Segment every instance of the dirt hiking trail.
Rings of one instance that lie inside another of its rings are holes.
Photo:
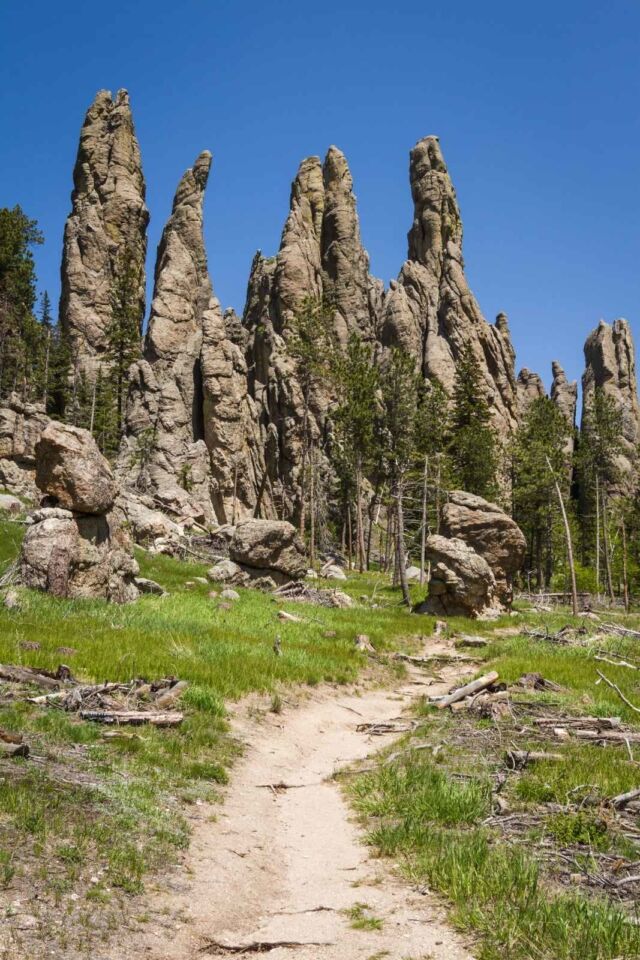
[[[466,662],[438,669],[443,682],[428,682],[428,673],[412,668],[394,689],[365,689],[353,692],[317,691],[298,705],[256,721],[255,712],[239,709],[232,722],[233,733],[247,743],[246,753],[233,770],[222,807],[200,807],[186,864],[171,876],[163,889],[149,896],[145,929],[122,938],[119,948],[107,950],[108,960],[193,960],[202,957],[261,954],[277,960],[406,960],[472,960],[461,938],[447,926],[437,901],[395,878],[387,863],[373,858],[332,774],[341,768],[371,755],[398,735],[373,736],[356,730],[359,724],[397,719],[420,694],[445,693],[454,682],[474,671]],[[382,919],[382,930],[354,929],[346,912],[360,902],[367,905],[366,915]],[[442,641],[430,641],[427,652],[444,651]]]

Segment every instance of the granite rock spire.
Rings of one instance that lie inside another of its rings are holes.
[[[513,352],[506,316],[500,313],[494,326],[486,322],[466,280],[462,256],[462,223],[455,193],[437,138],[431,135],[418,142],[410,154],[410,179],[414,208],[414,220],[408,235],[408,258],[384,299],[381,322],[381,340],[387,346],[400,346],[416,357],[425,376],[438,379],[449,393],[453,386],[457,361],[465,345],[471,345],[486,383],[486,392],[498,431],[504,436],[512,432],[517,422],[517,395]]]
[[[105,361],[114,290],[117,280],[127,271],[134,288],[131,292],[141,331],[145,308],[145,262],[149,214],[145,202],[145,185],[138,142],[136,138],[128,94],[121,89],[114,98],[108,91],[100,91],[87,112],[82,129],[73,177],[72,209],[65,225],[61,278],[60,320],[69,337],[76,373],[93,380],[100,364]]]

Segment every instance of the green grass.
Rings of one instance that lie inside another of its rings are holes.
[[[616,638],[588,641],[584,647],[561,646],[523,636],[495,638],[482,652],[482,672],[494,668],[505,682],[512,683],[525,673],[537,672],[561,685],[561,691],[517,694],[517,716],[495,722],[463,714],[444,715],[423,702],[416,711],[424,723],[404,743],[442,745],[435,758],[429,750],[406,751],[392,763],[380,762],[376,769],[351,781],[348,788],[353,802],[368,831],[368,839],[381,855],[394,858],[410,881],[438,890],[448,899],[454,924],[480,938],[474,954],[480,960],[605,960],[640,958],[640,932],[621,905],[574,884],[563,892],[552,867],[537,854],[539,840],[572,854],[576,863],[592,871],[601,867],[592,858],[602,852],[638,860],[638,847],[623,836],[602,800],[638,786],[638,772],[623,745],[604,748],[587,743],[550,741],[547,749],[563,754],[565,761],[536,763],[509,777],[501,793],[510,810],[534,814],[538,825],[526,834],[510,834],[484,822],[491,811],[491,788],[494,775],[504,768],[504,751],[510,747],[544,749],[546,743],[526,731],[528,703],[543,705],[543,712],[619,716],[628,724],[637,724],[639,719],[604,683],[596,684],[598,667],[619,686],[631,701],[640,704],[640,677],[637,672],[593,661],[594,646],[633,656],[633,644]],[[482,633],[489,637],[506,624],[547,625],[551,633],[573,619],[563,613],[544,616],[528,615],[493,624],[448,624],[465,632]],[[625,621],[635,626],[637,617]]]
[[[619,957],[631,958],[640,954],[640,930],[626,922],[624,911],[609,903],[574,894],[551,894],[541,881],[539,864],[526,851],[498,842],[492,832],[480,824],[487,811],[487,784],[453,783],[423,754],[415,754],[409,764],[397,763],[360,778],[351,790],[355,807],[370,826],[369,840],[383,855],[396,859],[411,882],[429,885],[443,893],[451,903],[453,920],[461,929],[476,932],[481,939],[475,954],[479,960],[601,960]],[[591,830],[585,817],[580,828],[580,839]]]
[[[358,902],[344,912],[350,921],[350,925],[352,929],[367,931],[380,930],[383,928],[383,920],[371,914],[368,905],[365,903]]]
[[[0,603],[0,662],[52,668],[67,662],[76,677],[89,682],[175,676],[190,683],[179,705],[186,715],[181,727],[169,729],[139,728],[135,739],[104,741],[101,726],[81,722],[75,715],[18,701],[0,707],[0,727],[24,735],[38,761],[0,760],[0,887],[11,891],[41,889],[46,879],[48,894],[56,903],[76,889],[81,901],[73,910],[99,903],[103,912],[112,901],[142,891],[147,873],[171,862],[189,841],[185,805],[203,800],[216,801],[239,749],[227,730],[226,703],[256,691],[266,694],[265,710],[281,711],[283,692],[289,684],[349,683],[369,661],[353,647],[356,635],[365,632],[381,651],[420,629],[431,629],[431,621],[410,616],[375,573],[339,585],[359,601],[354,608],[341,610],[281,602],[262,592],[239,589],[240,597],[228,611],[208,595],[212,587],[193,580],[206,575],[206,566],[138,552],[142,575],[158,581],[170,592],[166,597],[143,596],[135,604],[119,607],[99,601],[57,599],[42,593],[20,589],[21,609],[9,611]],[[0,574],[17,555],[24,526],[0,520]],[[304,618],[304,623],[280,622],[276,614],[282,607]],[[375,610],[357,598],[374,594],[383,607]],[[281,637],[281,657],[273,654],[275,635]]]

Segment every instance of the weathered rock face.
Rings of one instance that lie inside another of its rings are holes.
[[[0,409],[0,485],[36,502],[40,496],[35,480],[36,446],[49,421],[43,405],[23,402],[17,394],[12,394]]]
[[[502,435],[507,435],[515,428],[517,420],[517,396],[513,352],[506,315],[500,313],[493,327],[486,322],[465,278],[462,255],[462,224],[454,189],[442,155],[437,137],[427,137],[417,143],[411,152],[410,177],[414,208],[414,221],[408,236],[409,243],[408,258],[401,270],[397,281],[392,281],[383,303],[380,336],[386,346],[400,346],[415,357],[426,377],[438,379],[449,393],[452,389],[457,361],[466,344],[471,346],[482,371],[496,426]]]
[[[218,301],[213,297],[203,316],[203,336],[201,356],[203,395],[203,418],[206,444],[210,454],[212,482],[211,493],[214,512],[218,523],[232,523],[261,512],[271,516],[273,512],[271,493],[266,484],[267,479],[256,405],[248,390],[248,373],[243,351],[230,337]]]
[[[290,208],[277,257],[268,259],[257,253],[252,265],[243,323],[246,333],[246,350],[250,393],[256,405],[266,457],[269,490],[289,515],[295,515],[299,508],[304,402],[293,361],[286,347],[292,321],[306,300],[331,301],[335,337],[344,346],[353,331],[369,341],[374,339],[382,285],[369,276],[369,260],[361,242],[351,175],[344,155],[335,147],[330,147],[323,166],[318,156],[305,159],[301,164],[291,190]],[[316,443],[322,448],[326,427],[326,416],[332,399],[325,385],[318,385],[310,398],[308,430]]]
[[[259,571],[261,575],[268,574],[277,582],[283,582],[305,578],[308,562],[303,545],[298,537],[295,529],[288,521],[247,520],[237,525],[229,548],[230,558],[247,571]]]
[[[521,421],[531,405],[535,400],[546,396],[546,392],[542,381],[539,375],[524,367],[519,373],[517,377],[517,384],[518,417]]]
[[[565,444],[565,452],[568,469],[571,469],[572,459],[575,446],[575,436],[574,432],[575,426],[577,403],[577,381],[568,382],[564,368],[555,360],[552,364],[553,379],[550,394],[550,398],[556,405],[567,421],[571,429],[571,433]]]
[[[117,491],[117,486],[108,462],[100,452],[91,435],[85,430],[52,420],[43,432],[36,448],[36,484],[43,493],[60,507],[87,514],[105,514],[112,508]]]
[[[211,166],[211,153],[204,151],[184,175],[177,190],[170,219],[166,224],[158,250],[153,300],[143,359],[131,369],[126,434],[118,465],[128,484],[154,497],[157,504],[182,519],[225,522],[234,514],[240,518],[254,509],[263,469],[256,425],[257,419],[247,388],[246,364],[240,348],[231,340],[218,302],[213,294],[202,233],[204,194]],[[232,316],[228,318],[229,330],[237,334]]]
[[[582,380],[583,399],[582,418],[582,429],[588,429],[588,419],[585,415],[597,389],[601,389],[605,395],[612,399],[622,416],[622,436],[623,450],[618,459],[621,488],[628,488],[637,482],[637,452],[640,439],[640,405],[638,401],[634,345],[630,326],[626,320],[617,318],[611,326],[601,320],[597,328],[589,335],[584,346],[585,370]]]
[[[22,582],[29,587],[48,591],[59,597],[98,598],[120,603],[134,601],[139,594],[135,582],[138,566],[131,553],[131,542],[112,507],[117,490],[110,469],[89,432],[51,421],[36,447],[36,480],[44,494],[61,506],[48,507],[34,511],[21,549],[20,566]]]
[[[112,306],[119,279],[128,278],[141,329],[145,306],[145,280],[146,232],[149,216],[145,201],[145,188],[140,155],[127,92],[121,89],[114,99],[108,91],[100,91],[88,111],[82,129],[74,173],[72,209],[65,227],[61,279],[60,321],[69,336],[77,372],[93,380],[98,364],[104,360],[107,347],[107,332],[112,316]]]
[[[497,596],[496,582],[488,562],[463,540],[431,534],[426,540],[426,554],[432,565],[427,598],[416,610],[420,613],[429,613],[439,616],[457,616],[480,617],[496,613],[501,609]]]
[[[495,579],[497,600],[506,607],[510,607],[513,596],[513,579],[522,567],[526,551],[526,539],[515,521],[496,505],[464,491],[450,491],[448,501],[442,509],[441,532],[446,537],[462,540],[488,563]]]

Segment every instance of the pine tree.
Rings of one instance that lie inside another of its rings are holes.
[[[537,588],[542,589],[550,582],[563,541],[559,506],[554,477],[559,478],[565,499],[568,495],[569,481],[566,468],[566,443],[571,431],[569,424],[555,403],[545,396],[532,401],[518,429],[512,443],[512,490],[514,518],[525,533],[529,549],[528,568],[535,571]]]
[[[350,336],[345,354],[336,362],[336,377],[340,394],[340,403],[333,418],[335,427],[335,442],[342,468],[341,477],[348,487],[355,487],[356,515],[356,540],[359,571],[363,573],[367,551],[365,544],[363,514],[363,479],[371,465],[374,454],[376,395],[378,387],[378,370],[375,364],[371,346],[362,342],[359,336],[355,333]]]
[[[128,373],[132,363],[140,356],[142,318],[140,314],[139,292],[141,280],[142,266],[126,247],[119,256],[111,297],[111,319],[106,333],[107,347],[105,357],[109,370],[109,376],[112,388],[112,401],[114,405],[113,428],[118,438],[122,429],[124,410],[128,385]],[[113,445],[110,439],[107,446]],[[105,409],[105,418],[108,413]]]
[[[303,301],[297,313],[290,318],[285,334],[289,353],[295,365],[296,376],[302,392],[303,406],[303,415],[300,427],[302,450],[300,480],[300,498],[298,514],[300,533],[304,536],[306,530],[307,502],[308,500],[312,528],[314,524],[314,477],[309,470],[310,463],[313,472],[314,465],[311,461],[315,459],[311,451],[313,440],[310,422],[311,405],[315,391],[321,382],[332,382],[334,378],[336,351],[337,347],[331,306],[326,299],[309,297]],[[311,540],[311,553],[314,548],[314,536]]]
[[[37,221],[29,219],[17,205],[14,209],[0,208],[0,398],[17,389],[25,399],[29,396],[30,375],[38,354],[38,324],[34,314],[36,283],[35,266],[32,248],[43,242],[43,237],[37,226]]]
[[[608,594],[613,600],[614,592],[610,539],[613,528],[611,513],[611,495],[620,479],[617,459],[622,449],[622,414],[612,398],[597,387],[585,408],[576,459],[580,494],[580,510],[583,562],[587,563],[595,560],[597,585],[599,591],[601,559],[603,559]]]
[[[449,449],[453,474],[456,484],[464,490],[492,500],[498,493],[496,439],[480,366],[471,347],[468,343],[463,349],[457,364],[454,384],[451,420],[451,438]]]
[[[378,427],[378,434],[389,480],[395,522],[396,556],[404,603],[410,605],[410,597],[406,575],[405,528],[403,498],[407,475],[415,458],[416,426],[419,392],[421,385],[420,379],[416,372],[414,359],[401,349],[393,348],[381,370],[381,414]]]

